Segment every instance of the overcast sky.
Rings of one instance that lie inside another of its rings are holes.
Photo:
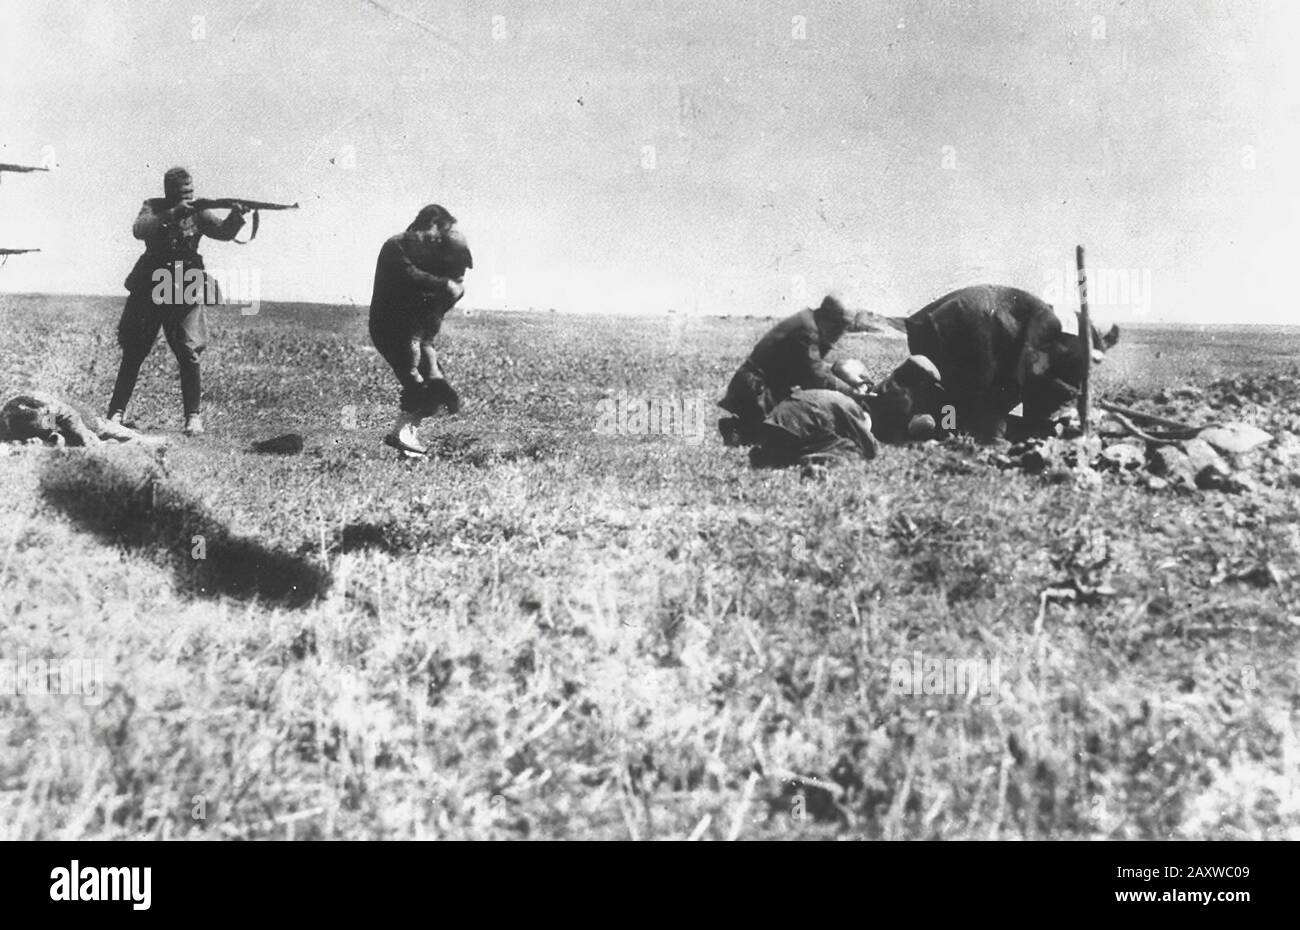
[[[236,0],[3,1],[0,11],[0,162],[57,163],[55,173],[4,176],[0,189],[0,246],[43,248],[41,255],[14,257],[0,273],[0,290],[116,294],[139,249],[129,230],[142,198],[161,195],[161,172],[175,163],[192,168],[200,195],[302,201],[299,213],[267,214],[254,245],[206,244],[209,267],[258,270],[263,298],[368,304],[377,248],[428,202],[442,202],[460,217],[476,258],[464,303],[472,306],[631,312],[781,313],[835,291],[857,307],[899,315],[960,284],[997,281],[1069,299],[1075,243],[1084,243],[1097,274],[1123,272],[1130,292],[1095,293],[1099,317],[1122,320],[1300,322],[1291,287],[1300,155],[1300,3],[1204,2],[712,0],[555,0],[335,0],[313,3]]]

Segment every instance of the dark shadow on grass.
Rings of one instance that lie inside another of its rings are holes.
[[[97,455],[69,454],[52,457],[42,473],[40,487],[45,500],[103,542],[141,553],[173,569],[179,586],[192,597],[230,597],[242,600],[257,599],[276,606],[302,607],[324,594],[331,583],[328,570],[299,555],[266,546],[256,540],[235,535],[214,516],[159,472],[155,464],[139,458],[118,462]]]

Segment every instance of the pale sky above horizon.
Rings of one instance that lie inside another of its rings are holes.
[[[0,246],[42,248],[0,268],[0,292],[124,293],[120,285],[140,249],[129,228],[143,198],[161,195],[161,173],[175,163],[192,168],[199,194],[302,202],[299,212],[267,214],[253,245],[205,244],[209,268],[257,270],[263,299],[368,304],[377,248],[428,202],[441,202],[459,216],[475,255],[464,305],[611,312],[785,313],[835,291],[853,307],[900,315],[963,283],[1005,282],[1070,303],[1075,243],[1087,246],[1090,270],[1137,289],[1094,289],[1094,312],[1101,320],[1300,323],[1289,289],[1290,251],[1299,240],[1300,4],[1283,2],[1038,2],[762,0],[596,2],[587,0],[339,0],[314,4],[265,0],[100,0],[72,3],[6,0],[0,10],[0,161],[56,165],[50,174],[4,175],[0,183]]]

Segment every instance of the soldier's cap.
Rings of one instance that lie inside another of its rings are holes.
[[[852,323],[855,317],[854,313],[846,309],[838,299],[828,294],[823,300],[817,311],[819,315],[841,320],[847,324]]]
[[[174,167],[164,173],[164,196],[169,200],[176,200],[181,198],[183,192],[193,192],[193,184],[191,174],[183,167]]]
[[[843,359],[835,363],[832,367],[832,374],[851,385],[856,386],[867,380],[867,371],[865,365],[857,359]]]
[[[930,383],[937,384],[942,384],[941,374],[933,362],[924,355],[915,354],[909,356],[895,371],[892,376],[895,381],[905,386],[913,386]]]

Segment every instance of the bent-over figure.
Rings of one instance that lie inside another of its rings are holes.
[[[726,445],[749,445],[755,443],[760,426],[768,416],[795,388],[828,390],[850,394],[858,387],[837,376],[824,359],[852,322],[854,316],[835,298],[827,296],[818,308],[803,310],[779,322],[762,337],[732,378],[719,405],[734,416],[719,420],[718,427]]]
[[[910,353],[927,356],[940,371],[947,401],[955,408],[956,429],[986,441],[1005,435],[1007,414],[1022,403],[1025,427],[1031,432],[1045,428],[1055,411],[1078,394],[1086,361],[1077,336],[1064,332],[1061,321],[1050,305],[1026,291],[1004,286],[984,285],[961,289],[944,296],[908,317],[905,323]],[[1118,341],[1119,331],[1116,325],[1103,337],[1094,326],[1090,334],[1093,362],[1100,362],[1105,351]]]

